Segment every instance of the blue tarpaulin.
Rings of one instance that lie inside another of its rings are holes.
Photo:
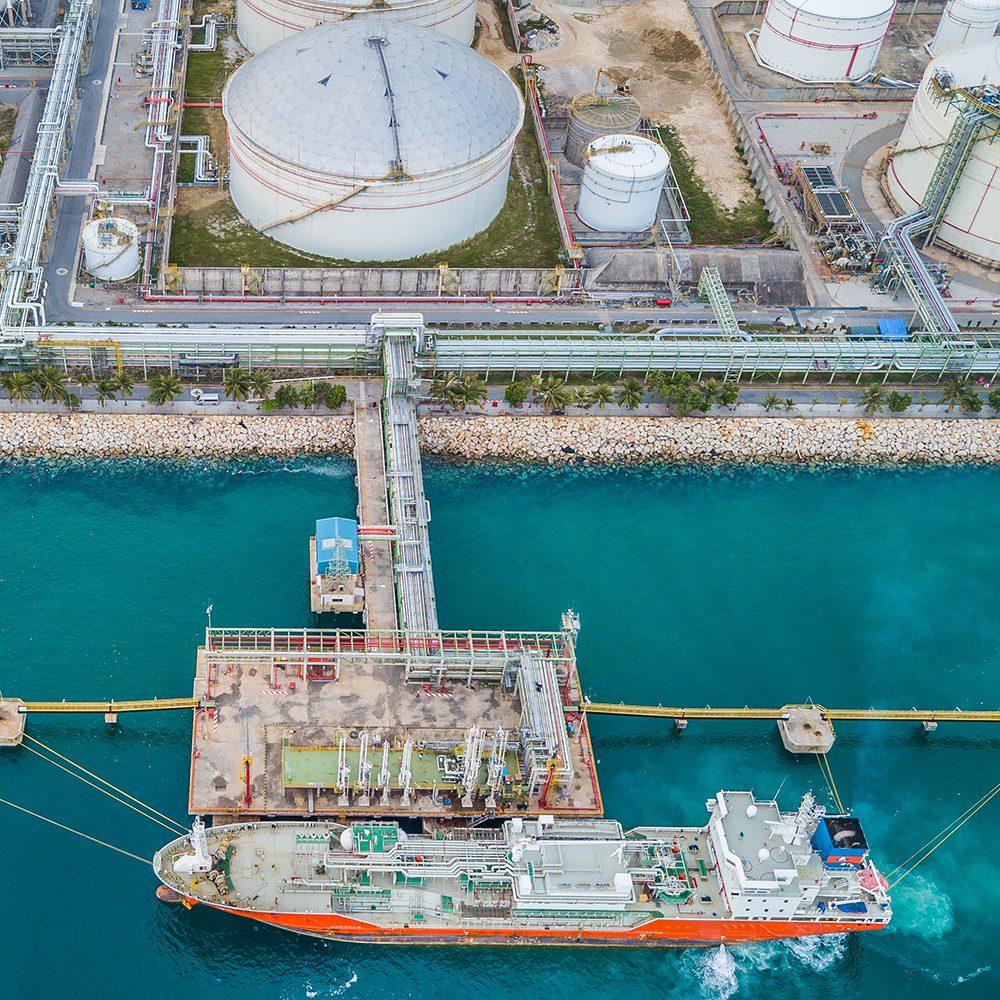
[[[891,341],[904,341],[909,339],[909,334],[904,320],[897,318],[878,319],[878,327],[880,339]]]

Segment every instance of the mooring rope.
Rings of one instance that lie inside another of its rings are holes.
[[[75,829],[2,798],[0,798],[0,803],[69,832],[147,865],[152,865],[152,861]]]

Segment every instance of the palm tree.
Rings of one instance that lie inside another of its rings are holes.
[[[769,411],[778,407],[783,402],[780,396],[774,393],[769,393],[764,396],[762,400],[762,404],[765,410]]]
[[[966,398],[969,391],[969,386],[967,380],[949,379],[942,384],[942,394],[938,404],[947,404],[947,412],[953,412],[955,405],[961,405]]]
[[[458,388],[460,396],[459,409],[463,410],[470,405],[476,406],[482,404],[487,398],[488,394],[485,380],[478,376],[471,374],[466,374],[461,377]]]
[[[273,384],[273,380],[270,374],[266,370],[260,369],[254,369],[250,376],[250,382],[253,395],[261,400],[265,400],[269,397]]]
[[[156,405],[164,405],[183,393],[183,385],[179,377],[171,373],[158,376],[154,375],[149,378],[149,399]]]
[[[82,371],[74,377],[77,384],[84,387],[92,385],[94,381],[94,377],[92,373],[88,371]]]
[[[884,387],[879,383],[870,383],[864,390],[858,400],[859,405],[861,405],[865,413],[871,415],[881,412],[886,403],[886,393]]]
[[[127,398],[132,396],[135,386],[135,380],[131,374],[123,370],[113,378],[113,383],[120,397],[127,407]]]
[[[796,401],[793,398],[789,397],[784,399],[784,406],[786,411],[790,412],[796,409],[797,407]]]
[[[116,390],[115,384],[112,380],[105,378],[99,378],[96,382],[95,387],[97,400],[102,407],[106,404],[107,400],[114,399]]]
[[[589,409],[596,401],[596,387],[589,385],[582,385],[576,388],[575,399],[576,405],[585,409]]]
[[[26,372],[14,372],[7,381],[7,388],[11,401],[20,402],[26,402],[30,400],[33,386],[33,381],[30,375]]]
[[[228,368],[223,378],[223,387],[226,394],[236,403],[241,403],[249,397],[251,390],[251,374],[240,366]]]
[[[539,378],[534,383],[534,397],[536,402],[540,403],[546,412],[550,412],[564,409],[572,397],[572,392],[564,381],[555,376],[548,376],[544,378]]]
[[[704,408],[707,412],[716,402],[720,402],[720,386],[717,380],[713,379],[709,379],[700,385],[700,389],[703,399]]]
[[[635,410],[642,403],[645,393],[645,386],[641,381],[635,378],[630,378],[625,380],[616,397],[619,404],[629,410]]]
[[[431,398],[454,408],[458,408],[462,405],[461,376],[455,372],[446,372],[432,381],[430,392]]]
[[[49,365],[42,368],[33,373],[32,379],[38,390],[40,399],[47,402],[55,402],[65,399],[67,392],[65,385],[66,376],[53,366]]]
[[[612,388],[608,383],[601,382],[594,385],[592,389],[594,400],[599,409],[603,410],[610,403],[614,401],[614,393]]]

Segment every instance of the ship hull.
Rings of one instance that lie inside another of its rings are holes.
[[[657,919],[628,930],[555,928],[476,928],[417,926],[390,928],[331,914],[298,914],[249,911],[188,898],[187,905],[206,905],[223,912],[257,921],[288,931],[324,939],[360,943],[380,943],[402,945],[488,945],[535,946],[709,947],[721,944],[738,944],[885,929],[887,922],[705,920],[679,918]]]

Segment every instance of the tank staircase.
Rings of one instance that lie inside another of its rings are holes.
[[[929,215],[926,231],[921,230],[924,246],[928,246],[936,235],[975,146],[987,125],[996,123],[1000,108],[994,113],[977,104],[968,106],[956,120],[922,199],[921,210]]]
[[[697,297],[708,301],[723,334],[729,339],[745,339],[741,330],[730,300],[723,283],[719,270],[714,267],[704,267],[701,272],[697,288]]]
[[[396,531],[396,561],[393,568],[396,587],[399,627],[408,631],[425,632],[437,630],[438,624],[429,539],[430,508],[424,492],[417,428],[416,399],[419,383],[415,375],[415,361],[423,326],[421,317],[404,315],[388,317],[374,316],[373,325],[380,325],[383,335],[384,393],[384,423],[391,522]]]
[[[1000,106],[994,109],[962,91],[969,103],[956,120],[926,189],[919,209],[914,213],[895,219],[887,225],[879,247],[885,258],[885,268],[876,284],[885,288],[887,275],[903,286],[913,302],[922,325],[922,337],[936,340],[958,333],[959,329],[914,241],[920,239],[923,247],[931,244],[939,229],[976,144],[991,123],[996,126],[1000,113]]]

